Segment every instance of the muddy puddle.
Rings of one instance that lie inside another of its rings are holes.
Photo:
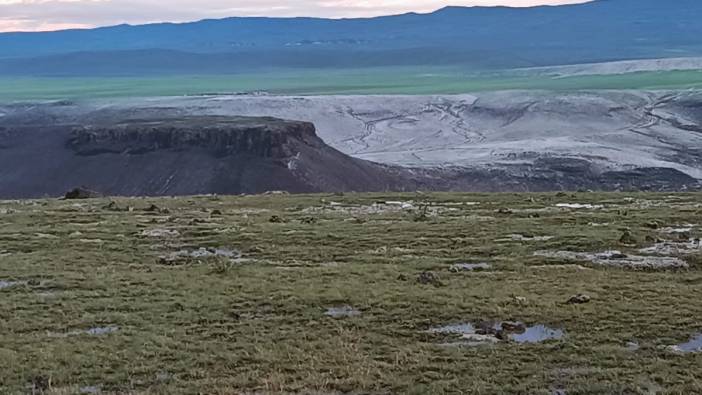
[[[628,255],[618,251],[615,250],[598,253],[587,253],[567,251],[538,251],[534,253],[535,256],[573,261],[588,261],[593,264],[597,265],[624,268],[644,270],[667,269],[675,269],[688,268],[689,266],[686,262],[678,258],[669,256],[650,256]]]
[[[441,344],[442,346],[451,347],[471,347],[483,345],[494,344],[502,342],[511,342],[521,344],[533,344],[542,343],[551,340],[562,340],[565,336],[565,332],[560,329],[551,328],[545,325],[539,324],[529,326],[520,322],[484,322],[479,324],[467,323],[461,323],[432,328],[427,332],[435,334],[450,334],[460,336],[460,340]]]
[[[336,307],[331,307],[326,309],[325,315],[329,317],[336,318],[343,318],[356,317],[362,314],[359,310],[350,306],[338,306]]]

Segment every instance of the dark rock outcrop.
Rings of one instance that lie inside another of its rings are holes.
[[[89,189],[101,191],[108,195],[166,195],[262,193],[266,191],[281,190],[296,193],[334,191],[372,191],[416,189],[419,185],[411,179],[409,171],[351,158],[328,146],[316,134],[311,123],[262,118],[191,116],[171,119],[126,121],[85,125],[21,125],[8,128],[15,132],[0,138],[0,144],[7,147],[0,158],[0,197],[35,197],[60,195],[72,185],[85,185],[70,195],[84,196]]]
[[[69,200],[77,200],[84,199],[99,198],[105,196],[100,193],[83,187],[73,189],[65,194],[64,199]]]

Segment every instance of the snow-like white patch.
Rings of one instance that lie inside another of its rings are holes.
[[[556,204],[556,207],[560,208],[573,209],[602,209],[606,206],[602,205],[585,204],[575,203],[559,203],[561,204]]]

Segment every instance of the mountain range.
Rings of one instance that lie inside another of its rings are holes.
[[[285,18],[232,18],[184,23],[163,23],[134,26],[126,25],[80,30],[0,34],[0,75],[112,75],[232,73],[270,68],[351,68],[385,66],[457,66],[471,70],[489,70],[601,62],[630,59],[702,56],[702,26],[697,19],[702,13],[702,2],[695,0],[596,0],[584,4],[522,8],[496,7],[447,7],[428,14],[410,14],[356,19]]]

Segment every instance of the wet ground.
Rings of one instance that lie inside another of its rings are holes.
[[[167,394],[210,393],[455,393],[471,387],[477,393],[549,394],[554,393],[702,393],[702,350],[699,302],[702,298],[702,255],[697,240],[701,236],[702,198],[697,194],[437,194],[389,194],[218,196],[150,199],[0,201],[0,385],[6,393],[25,393],[28,388],[45,389],[45,393]]]

